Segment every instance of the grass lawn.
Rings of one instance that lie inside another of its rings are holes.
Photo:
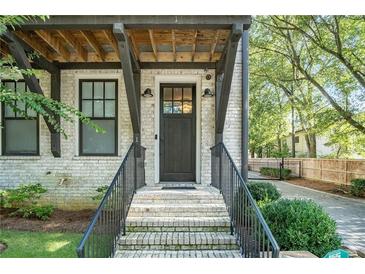
[[[0,230],[0,242],[6,243],[8,248],[0,254],[0,258],[69,258],[76,257],[76,252],[75,250],[82,236],[81,234],[69,233],[59,233],[37,232],[31,232],[8,230]]]

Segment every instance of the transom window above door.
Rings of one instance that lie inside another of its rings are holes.
[[[191,114],[193,106],[193,94],[192,87],[163,87],[163,114]]]

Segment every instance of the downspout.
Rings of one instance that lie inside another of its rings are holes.
[[[241,46],[242,44],[242,64],[241,62],[242,70],[242,142],[241,146],[242,150],[241,155],[241,175],[245,182],[249,181],[248,180],[248,137],[249,111],[249,65],[248,61],[249,57],[249,30],[243,30],[242,41]]]

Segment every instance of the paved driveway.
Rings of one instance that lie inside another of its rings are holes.
[[[337,230],[343,240],[343,244],[352,249],[365,251],[365,201],[359,201],[330,194],[297,186],[281,181],[270,181],[276,185],[284,197],[291,198],[301,198],[312,199],[323,207],[337,222]],[[261,177],[256,173],[249,172],[249,177],[254,178]]]

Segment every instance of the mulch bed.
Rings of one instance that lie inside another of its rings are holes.
[[[46,232],[64,232],[83,233],[86,229],[95,211],[93,210],[69,211],[65,211],[56,209],[51,217],[46,221],[35,219],[28,219],[17,217],[12,217],[8,216],[9,211],[1,209],[0,216],[0,229],[6,229],[23,231]]]
[[[339,185],[332,183],[313,180],[305,179],[297,179],[291,178],[290,180],[286,180],[286,182],[296,185],[306,187],[325,192],[339,195],[345,197],[363,199],[360,197],[356,197],[350,194],[350,186],[346,185]]]

